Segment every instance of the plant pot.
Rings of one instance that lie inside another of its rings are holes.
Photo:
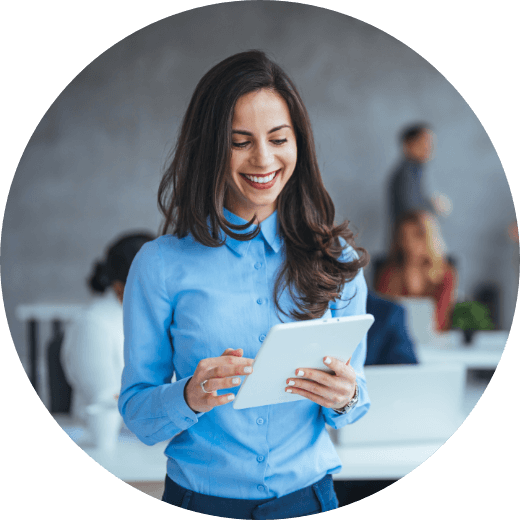
[[[475,332],[475,330],[463,330],[463,334],[464,342],[465,345],[471,345]]]

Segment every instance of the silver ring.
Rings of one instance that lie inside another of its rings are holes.
[[[204,385],[204,384],[208,382],[208,380],[204,380],[206,381],[201,382],[200,385],[204,393],[213,393],[210,391],[206,391]]]

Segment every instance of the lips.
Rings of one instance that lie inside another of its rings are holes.
[[[281,172],[281,168],[279,170],[265,174],[261,175],[255,174],[240,174],[245,180],[248,184],[256,189],[268,189],[272,187],[275,183],[279,173]]]

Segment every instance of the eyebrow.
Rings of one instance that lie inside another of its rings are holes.
[[[269,134],[273,133],[283,128],[291,128],[290,125],[284,124],[279,126],[278,126],[268,131],[268,135]],[[245,131],[241,130],[232,130],[232,134],[237,134],[249,136],[250,136],[254,135],[250,132]]]

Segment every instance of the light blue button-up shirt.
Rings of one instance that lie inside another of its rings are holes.
[[[166,234],[144,245],[134,260],[126,283],[123,302],[125,345],[125,364],[118,407],[127,426],[148,446],[171,438],[165,452],[167,459],[167,475],[180,486],[205,495],[245,499],[262,499],[282,496],[312,484],[328,474],[339,472],[341,464],[324,424],[339,428],[362,417],[370,407],[363,370],[366,353],[366,336],[352,355],[351,364],[357,375],[359,402],[348,414],[340,414],[308,400],[237,410],[229,403],[205,413],[194,413],[184,401],[184,387],[201,359],[220,356],[227,348],[243,348],[245,357],[254,359],[271,326],[280,323],[273,300],[274,277],[284,258],[283,242],[278,232],[277,212],[261,222],[261,233],[251,241],[238,241],[228,236],[224,246],[213,248],[201,245],[190,235],[182,239]],[[346,284],[342,298],[351,302],[332,302],[324,317],[357,315],[366,313],[367,288],[361,269],[354,280]],[[230,222],[244,224],[244,220],[226,211],[225,216]],[[348,245],[342,256],[346,262],[356,253]],[[285,291],[281,299],[282,308],[289,309],[291,304]],[[238,392],[238,387],[218,393]]]

